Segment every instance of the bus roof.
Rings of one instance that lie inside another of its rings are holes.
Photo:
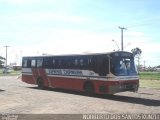
[[[37,56],[24,56],[24,58],[29,57],[30,58],[34,58],[47,57],[65,57],[69,56],[67,57],[72,56],[91,56],[104,55],[115,53],[119,53],[124,52],[125,53],[129,53],[131,52],[124,51],[114,51],[112,52],[97,53],[88,53],[74,54],[65,54],[53,55],[49,54]],[[132,54],[133,53],[131,53],[131,54]]]

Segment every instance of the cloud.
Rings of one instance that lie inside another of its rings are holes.
[[[13,38],[13,43],[16,42],[17,44],[10,45],[9,51],[10,53],[13,51],[15,52],[9,57],[10,61],[16,60],[17,58],[17,53],[19,58],[20,58],[20,51],[22,51],[22,55],[24,56],[41,55],[44,53],[53,54],[53,55],[62,54],[79,54],[87,52],[88,53],[92,53],[109,52],[115,50],[117,50],[117,45],[116,47],[115,43],[111,41],[114,35],[117,41],[119,37],[119,36],[114,33],[110,32],[111,33],[102,32],[88,31],[86,30],[63,28],[56,29],[52,28],[53,29],[45,30],[47,29],[41,30],[43,29],[37,30],[31,30],[31,32],[30,33],[26,33],[22,31],[21,33],[17,32],[16,35],[13,31],[12,35],[16,38],[15,42]],[[142,51],[141,62],[143,65],[143,61],[147,61],[146,64],[148,67],[149,65],[153,66],[159,63],[155,62],[159,60],[160,59],[156,56],[159,54],[159,43],[155,43],[147,40],[147,42],[145,38],[145,34],[144,37],[140,36],[138,40],[128,39],[127,42],[125,41],[124,45],[128,42],[132,43],[126,47],[125,50],[129,51],[133,48],[138,47],[143,50]],[[17,39],[18,39],[23,42],[23,44],[18,44]],[[120,45],[120,40],[116,42]],[[4,49],[1,51],[4,51],[3,55],[5,55],[5,53]],[[7,32],[6,34],[3,35],[7,35]]]
[[[1,21],[3,21],[3,23],[8,23],[13,25],[16,24],[17,26],[24,27],[19,25],[25,25],[25,24],[29,25],[40,24],[38,25],[44,24],[50,22],[51,25],[56,23],[57,24],[62,23],[62,22],[66,24],[68,23],[85,24],[90,20],[86,17],[76,15],[72,15],[68,14],[60,13],[52,11],[47,11],[43,12],[37,12],[25,13],[21,13],[14,15],[12,15],[12,14],[8,16],[9,15],[2,15]]]
[[[42,54],[42,53],[57,54],[63,54],[82,53],[87,51],[94,52],[104,52],[111,51],[114,49],[116,49],[116,45],[113,49],[114,44],[111,40],[111,36],[109,36],[104,33],[103,34],[101,33],[89,32],[84,30],[70,29],[53,29],[51,32],[51,29],[49,33],[41,31],[38,37],[38,33],[31,33],[30,37],[32,38],[28,39],[27,35],[23,40],[24,44],[20,46],[23,48],[23,55],[36,55],[37,53]],[[37,37],[35,40],[34,35],[37,35]],[[25,44],[26,42],[30,42],[27,45]],[[25,36],[23,35],[25,34],[21,33],[22,36],[21,37]],[[37,44],[36,42],[37,40]]]

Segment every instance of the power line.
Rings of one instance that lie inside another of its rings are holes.
[[[112,40],[116,45],[118,49],[119,52],[120,49],[116,41],[112,39]]]

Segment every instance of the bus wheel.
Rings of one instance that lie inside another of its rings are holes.
[[[90,82],[86,82],[84,86],[85,93],[88,95],[93,95],[94,93],[94,87],[92,83]]]
[[[37,80],[37,84],[39,89],[44,89],[45,87],[43,81],[43,79],[39,78]]]

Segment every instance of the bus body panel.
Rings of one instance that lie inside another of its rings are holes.
[[[45,71],[46,70],[42,68],[38,68],[40,69],[37,69],[37,73],[39,74],[35,75],[36,77],[37,80],[38,78],[43,80],[44,82],[44,86],[49,87],[49,81]]]
[[[95,55],[93,57],[89,55],[89,57],[82,56],[83,60],[82,61],[80,56],[69,56],[69,58],[65,57],[55,58],[54,56],[48,57],[43,56],[37,57],[24,57],[23,59],[22,72],[22,81],[31,84],[36,84],[39,79],[43,80],[44,86],[47,87],[56,88],[60,88],[79,91],[85,91],[84,87],[85,83],[89,82],[93,85],[94,89],[94,93],[101,94],[112,94],[124,91],[133,91],[133,92],[137,90],[139,86],[139,79],[137,75],[130,75],[135,68],[127,75],[121,76],[122,72],[120,73],[119,71],[119,74],[116,70],[111,70],[113,73],[118,74],[117,76],[112,74],[112,76],[111,77],[107,77],[107,72],[109,75],[111,68],[115,68],[117,64],[115,59],[114,58],[114,57],[119,59],[118,65],[119,64],[124,64],[126,61],[126,64],[131,63],[134,61],[128,57],[128,53],[126,54],[127,58],[123,59],[121,59],[120,52],[116,52],[112,54],[113,58],[107,57],[106,57],[108,54],[102,56],[102,54],[100,57]],[[69,63],[63,64],[63,67],[62,64],[63,60],[67,61],[67,59],[70,59]],[[82,67],[82,65],[87,64],[85,63],[89,64],[85,67]],[[74,63],[76,66],[72,67],[70,65]],[[125,74],[129,71],[127,71],[123,72],[123,75]],[[97,64],[96,58],[99,62]],[[67,69],[66,65],[68,65],[69,66]],[[74,57],[75,61],[72,61]],[[80,65],[78,66],[77,66],[78,63]],[[111,60],[113,59],[113,63]],[[95,58],[93,59],[90,58]],[[112,63],[111,65],[109,64]],[[53,65],[50,64],[55,64]],[[55,65],[60,65],[58,66]]]
[[[22,81],[27,83],[30,84],[36,84],[36,80],[35,82],[33,75],[33,72],[31,68],[22,68]]]
[[[24,75],[23,73],[22,77],[22,81],[29,84],[36,84],[35,80],[34,80],[32,75]]]
[[[83,91],[83,83],[85,82],[80,79],[71,78],[57,77],[49,77],[50,83],[51,83],[51,87],[56,88],[62,88],[72,90]]]
[[[22,76],[23,78],[22,77],[23,82],[25,82],[31,84],[37,84],[35,78],[37,78],[39,77],[43,79],[46,87],[56,88],[60,88],[79,91],[84,91],[84,83],[88,81],[92,83],[94,87],[95,93],[100,94],[112,94],[124,91],[135,91],[136,88],[139,83],[139,80],[125,80],[117,81],[119,80],[110,79],[110,80],[106,78],[107,79],[99,80],[98,78],[94,79],[90,78],[76,78],[76,76],[53,76],[49,75],[49,76],[44,72],[46,71],[42,69],[38,69],[36,72],[33,70],[31,70],[35,72],[31,73],[36,75],[29,75],[27,74]]]

